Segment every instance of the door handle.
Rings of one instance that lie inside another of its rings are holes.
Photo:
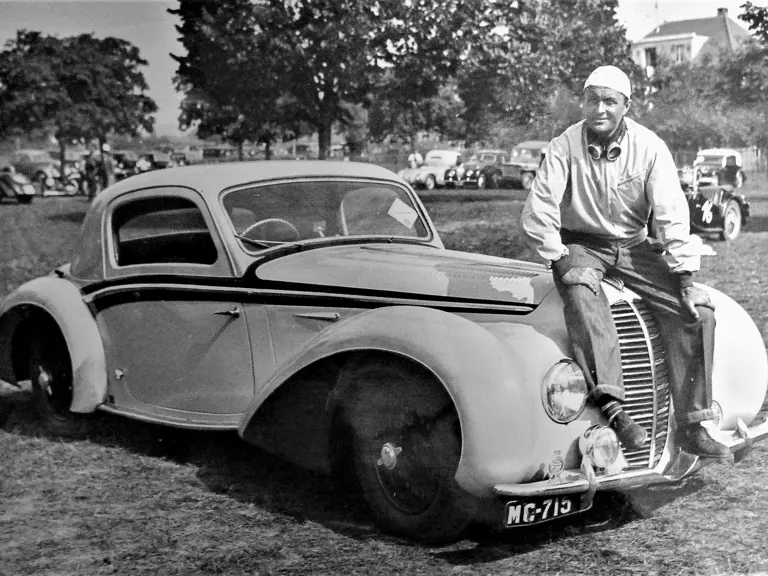
[[[218,315],[229,316],[235,318],[239,317],[241,313],[239,306],[233,306],[226,310],[214,312],[214,314]]]

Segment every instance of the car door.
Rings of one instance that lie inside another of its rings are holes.
[[[110,393],[117,408],[150,413],[163,420],[176,419],[201,425],[220,426],[235,425],[255,392],[248,330],[239,291],[231,287],[232,267],[203,200],[190,190],[169,188],[135,193],[118,198],[108,210],[104,236],[107,259],[105,265],[111,282],[94,297],[98,323],[105,339]]]

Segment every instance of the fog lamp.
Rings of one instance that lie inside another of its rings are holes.
[[[614,431],[607,427],[600,425],[594,425],[585,431],[579,440],[579,448],[583,458],[587,458],[598,468],[607,468],[615,462],[619,454],[619,441]]]
[[[573,421],[583,412],[587,397],[587,387],[583,372],[572,360],[564,359],[555,364],[547,373],[544,378],[542,388],[542,402],[548,416],[555,422],[564,424]]]

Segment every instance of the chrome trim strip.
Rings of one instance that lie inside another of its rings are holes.
[[[475,310],[479,312],[522,312],[527,313],[533,310],[532,306],[513,303],[503,304],[468,302],[453,302],[449,300],[423,300],[416,297],[378,296],[369,296],[336,292],[322,292],[290,290],[245,288],[211,285],[159,283],[139,283],[135,284],[124,284],[102,288],[85,296],[84,300],[88,305],[101,296],[139,290],[185,290],[198,293],[215,292],[230,294],[234,297],[243,294],[249,297],[262,295],[269,296],[286,296],[323,298],[327,299],[336,298],[350,299],[367,303],[380,303],[392,305],[405,305],[468,309]]]
[[[179,428],[199,430],[218,430],[223,431],[232,430],[237,431],[242,414],[222,415],[223,416],[232,416],[232,423],[226,423],[224,422],[215,424],[207,421],[196,421],[189,418],[174,417],[166,414],[162,417],[149,415],[141,412],[123,408],[119,408],[105,404],[101,404],[96,408],[101,411],[153,424],[159,424]]]

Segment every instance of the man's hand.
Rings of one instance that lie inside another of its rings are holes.
[[[696,305],[708,307],[713,310],[715,309],[714,304],[712,303],[708,293],[704,290],[695,286],[689,286],[687,287],[681,288],[681,295],[683,304],[694,319],[698,320],[700,315],[696,309]]]
[[[601,277],[597,270],[593,268],[583,267],[574,267],[567,271],[561,278],[563,283],[569,285],[582,285],[590,289],[595,295],[599,295]]]

